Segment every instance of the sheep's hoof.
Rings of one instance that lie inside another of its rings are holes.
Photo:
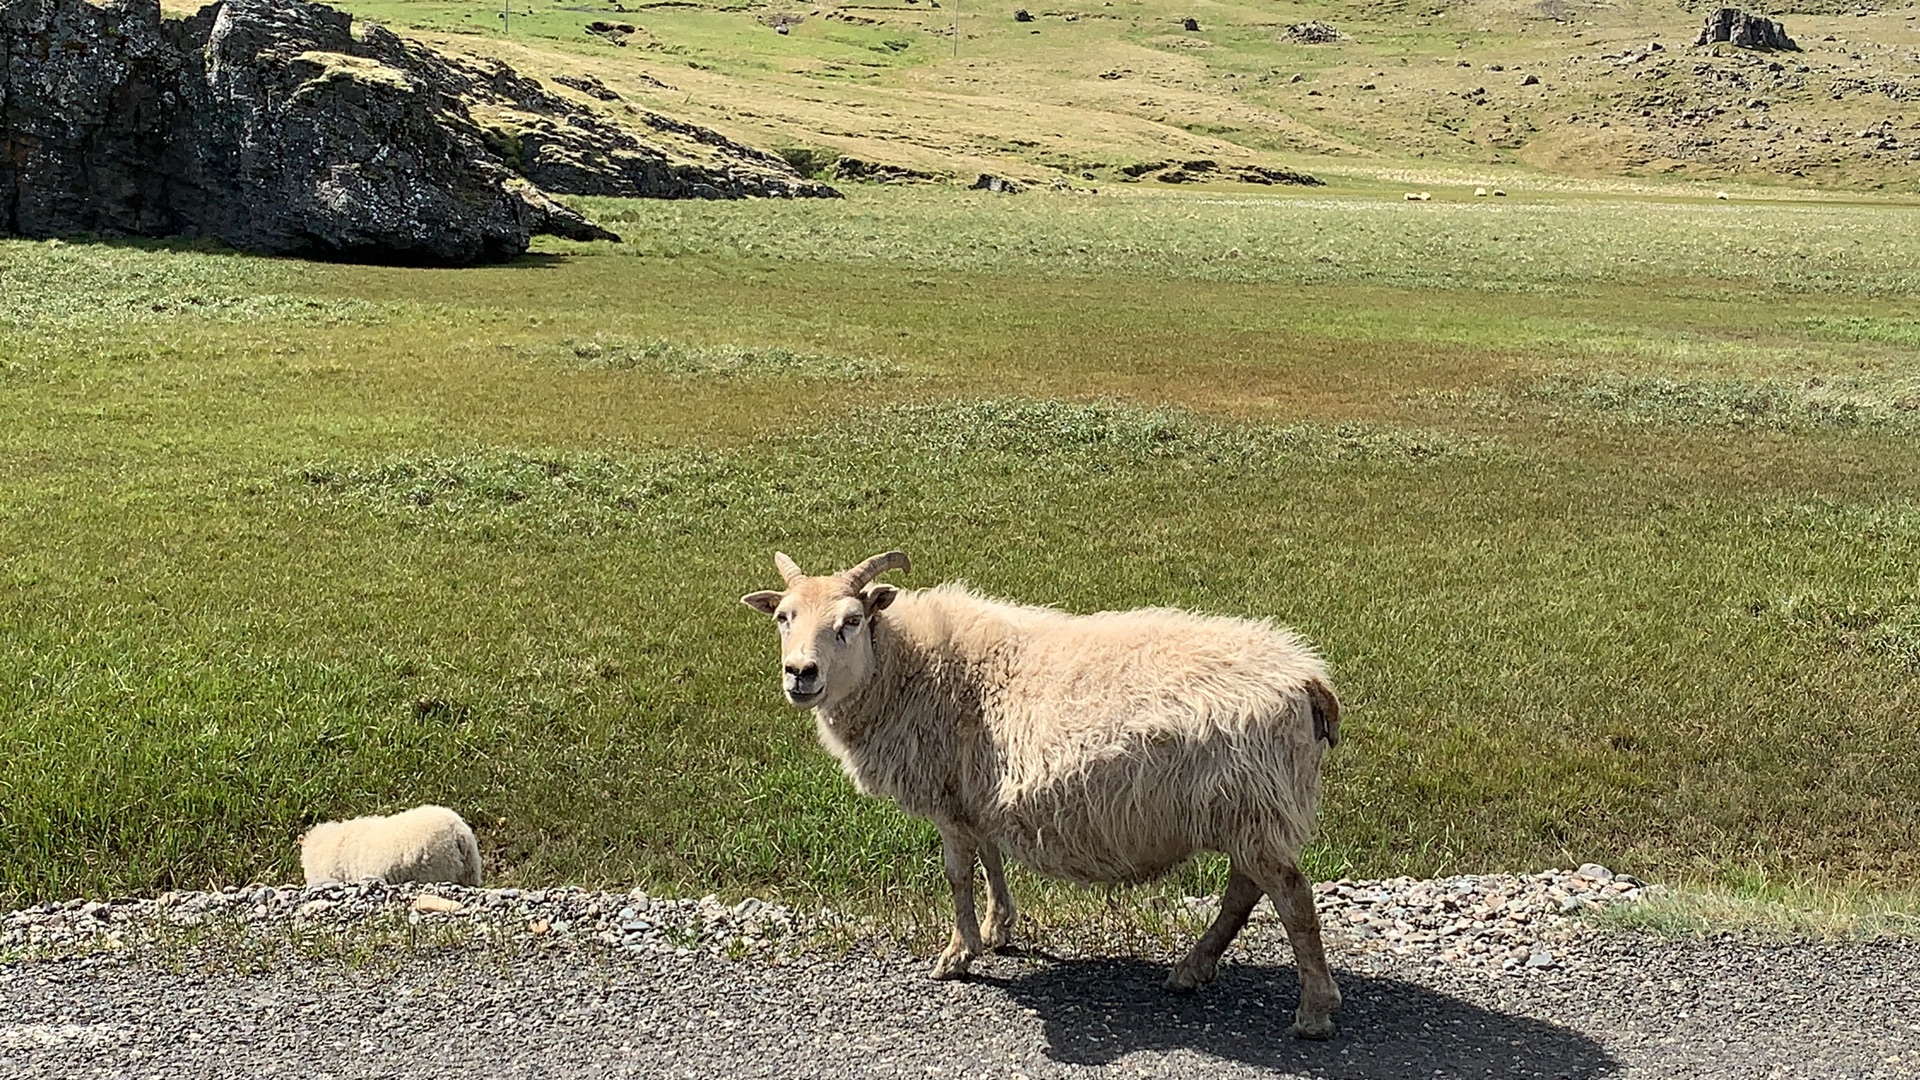
[[[963,948],[950,948],[935,960],[930,976],[936,980],[949,980],[966,976],[971,962],[974,958],[973,954]]]
[[[998,949],[1008,944],[1011,939],[1011,927],[1013,919],[1009,917],[1004,920],[990,919],[983,931],[983,946],[985,950],[990,951]]]
[[[1335,1033],[1336,1028],[1330,1017],[1325,1015],[1311,1016],[1303,1012],[1296,1015],[1295,1021],[1288,1030],[1288,1034],[1297,1038],[1319,1041],[1330,1039]]]
[[[1218,971],[1217,963],[1195,958],[1190,956],[1177,964],[1171,971],[1164,984],[1166,989],[1178,993],[1190,993],[1215,980]]]

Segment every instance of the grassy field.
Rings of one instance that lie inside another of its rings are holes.
[[[1350,709],[1309,870],[1321,876],[1520,869],[1593,860],[1656,879],[1760,888],[1893,889],[1920,872],[1920,370],[1920,208],[1582,198],[1408,204],[1362,193],[1273,198],[1183,194],[984,196],[857,187],[839,203],[591,203],[628,245],[548,245],[506,267],[453,271],[307,264],[184,247],[0,244],[0,903],[295,876],[295,835],[313,820],[443,800],[475,822],[497,883],[609,883],[871,903],[938,891],[932,830],[854,794],[777,691],[774,635],[736,597],[772,583],[776,546],[814,569],[898,546],[914,556],[913,586],[964,577],[985,591],[1084,610],[1162,602],[1281,620],[1324,647]]]

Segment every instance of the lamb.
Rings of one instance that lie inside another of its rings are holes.
[[[909,565],[905,554],[890,551],[837,574],[809,577],[784,553],[773,557],[787,588],[749,593],[742,602],[775,618],[782,642],[783,693],[790,704],[814,710],[817,735],[863,794],[888,797],[937,826],[955,906],[955,932],[931,971],[935,979],[964,976],[975,957],[1007,943],[1016,913],[1004,876],[1004,855],[1046,874],[1085,884],[1146,882],[1206,850],[1227,854],[1231,871],[1216,920],[1166,980],[1170,990],[1189,991],[1215,979],[1220,958],[1263,895],[1270,897],[1289,935],[1303,992],[1291,1032],[1302,1037],[1328,1038],[1341,998],[1325,959],[1311,885],[1299,869],[1299,853],[1314,829],[1323,754],[1338,741],[1339,706],[1321,658],[1296,635],[1265,623],[1161,608],[1083,615],[983,598],[957,583],[911,592],[872,579]],[[988,888],[983,932],[974,894],[975,860],[984,867]]]
[[[424,805],[390,816],[364,816],[345,821],[316,824],[300,838],[302,865],[307,886],[376,878],[390,882],[451,883],[477,887],[481,882],[481,859],[474,834],[457,812],[436,805]]]

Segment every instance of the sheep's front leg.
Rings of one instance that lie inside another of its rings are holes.
[[[947,979],[965,976],[971,961],[985,951],[976,914],[973,884],[973,868],[977,852],[973,843],[954,832],[942,829],[943,851],[946,874],[953,891],[955,911],[955,929],[949,946],[933,965],[932,976],[936,979]]]
[[[988,896],[983,929],[983,944],[989,950],[1000,948],[1008,943],[1017,912],[1006,882],[1002,857],[996,844],[986,843],[980,846],[980,855],[988,883]]]

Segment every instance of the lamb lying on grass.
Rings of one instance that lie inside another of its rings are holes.
[[[1338,740],[1339,707],[1321,659],[1293,633],[1259,622],[1156,609],[1081,616],[985,599],[955,585],[913,592],[870,581],[887,570],[908,568],[905,555],[892,551],[832,576],[808,577],[783,553],[774,557],[788,588],[743,596],[744,603],[776,618],[781,638],[785,697],[794,705],[814,709],[818,736],[863,793],[886,796],[939,828],[956,911],[953,939],[932,970],[936,979],[964,975],[975,956],[1006,943],[1016,914],[1004,877],[1003,852],[1043,873],[1082,883],[1140,883],[1160,876],[1200,851],[1224,852],[1232,866],[1219,917],[1166,980],[1170,989],[1191,990],[1215,978],[1219,960],[1263,894],[1271,898],[1290,937],[1303,990],[1293,1033],[1314,1039],[1330,1036],[1341,996],[1326,965],[1311,885],[1298,868],[1300,851],[1314,829],[1323,753]],[[983,934],[974,906],[975,861],[984,866],[989,889]]]
[[[473,832],[457,813],[442,806],[424,805],[390,816],[368,816],[316,825],[301,837],[302,865],[307,886],[375,878],[390,882],[450,883],[478,887],[481,882],[481,859]]]

